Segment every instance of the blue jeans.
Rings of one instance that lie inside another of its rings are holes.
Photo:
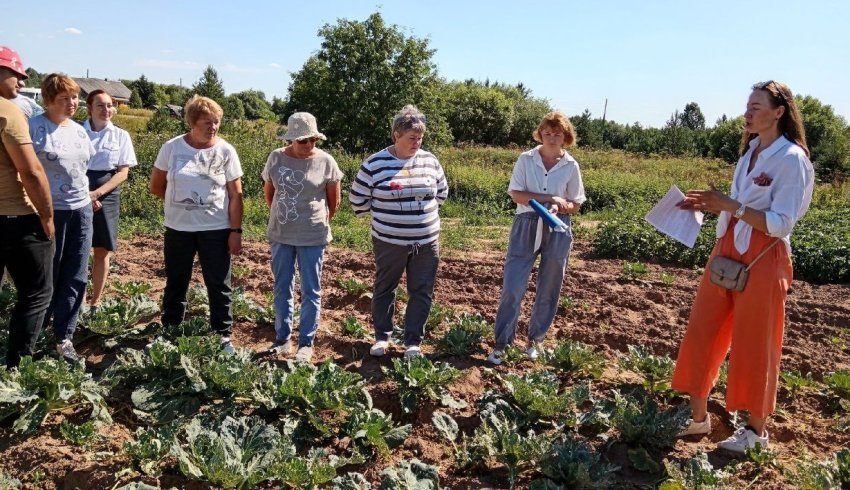
[[[272,269],[275,281],[274,296],[276,341],[288,341],[291,335],[294,306],[293,296],[296,262],[300,273],[301,293],[301,305],[299,325],[299,346],[311,346],[319,325],[321,301],[321,273],[325,245],[311,246],[298,246],[288,245],[277,242],[271,242]]]
[[[54,288],[52,300],[44,318],[45,326],[52,315],[55,340],[59,342],[72,339],[86,290],[88,275],[88,259],[91,248],[93,228],[92,220],[93,216],[92,206],[90,204],[75,210],[54,210],[55,238],[55,252],[53,258],[53,280]]]
[[[560,292],[571,247],[572,239],[571,229],[564,233],[552,232],[545,223],[539,250],[535,251],[534,247],[538,222],[537,213],[524,213],[515,216],[510,237],[504,270],[502,291],[495,323],[496,350],[501,350],[514,342],[521,305],[532,269],[538,253],[541,257],[537,280],[536,293],[528,330],[528,338],[535,343],[543,340],[556,314]],[[571,216],[560,214],[557,216],[569,226]]]

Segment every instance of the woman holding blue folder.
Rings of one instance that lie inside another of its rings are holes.
[[[575,214],[586,199],[578,162],[565,150],[575,143],[576,135],[572,124],[564,114],[556,111],[546,115],[533,133],[533,137],[540,145],[520,155],[514,167],[508,190],[517,207],[510,235],[505,265],[502,291],[495,323],[496,348],[487,359],[492,364],[501,365],[504,349],[515,342],[517,326],[522,300],[527,289],[528,280],[536,258],[540,254],[536,293],[528,330],[528,356],[533,360],[539,356],[539,347],[554,318],[571,247],[570,215]],[[530,199],[541,203],[568,226],[565,232],[553,231],[529,203]]]

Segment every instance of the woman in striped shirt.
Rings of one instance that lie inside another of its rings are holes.
[[[386,353],[393,328],[396,290],[402,275],[406,270],[409,301],[406,309],[404,331],[405,357],[419,356],[426,321],[431,307],[439,257],[439,234],[440,228],[439,207],[447,198],[448,188],[442,167],[434,155],[420,148],[426,128],[426,118],[413,105],[407,105],[393,118],[392,133],[394,144],[367,158],[361,166],[351,188],[349,199],[356,214],[362,216],[370,212],[372,220],[371,231],[376,268],[372,306],[373,323],[376,341],[369,351],[372,356],[382,356]]]

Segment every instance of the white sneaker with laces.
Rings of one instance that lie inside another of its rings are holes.
[[[494,365],[501,365],[503,362],[502,356],[504,355],[504,351],[500,350],[495,350],[487,357],[486,361]]]
[[[271,347],[266,351],[268,355],[289,355],[292,351],[292,345],[289,338],[285,340],[275,340]]]
[[[235,353],[235,349],[229,337],[221,337],[221,347],[222,351],[226,353],[231,355]]]
[[[295,357],[296,362],[310,363],[312,359],[313,352],[313,348],[310,346],[302,346],[298,348]]]
[[[389,347],[389,341],[376,341],[370,348],[370,355],[377,357],[381,357],[381,356],[385,355]]]
[[[410,358],[423,356],[422,355],[420,346],[416,345],[405,346],[406,348],[404,355],[405,359]]]
[[[748,448],[754,448],[758,442],[764,448],[768,447],[769,436],[766,430],[763,437],[756,434],[750,429],[746,427],[742,427],[737,430],[728,438],[718,444],[718,447],[733,453],[743,455]]]
[[[80,358],[75,349],[71,340],[66,339],[56,345],[56,350],[60,357],[68,362],[72,363],[76,363]]]
[[[687,427],[680,431],[677,435],[677,437],[684,437],[692,435],[703,435],[711,433],[711,427],[710,416],[707,415],[704,421],[700,422],[697,422],[692,419],[687,420],[689,423]]]

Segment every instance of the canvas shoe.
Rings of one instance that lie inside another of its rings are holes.
[[[310,346],[302,346],[298,348],[298,349],[295,355],[295,359],[297,362],[310,363],[312,359],[313,352],[313,348]]]
[[[503,363],[502,355],[503,356],[505,351],[499,350],[495,350],[487,357],[486,361],[494,365],[499,365]]]
[[[526,351],[527,356],[530,360],[535,361],[539,358],[542,348],[536,343],[532,343],[530,347]]]
[[[66,339],[56,345],[57,352],[61,358],[70,363],[73,364],[80,360],[80,356],[76,352],[71,340]]]
[[[701,422],[697,422],[692,419],[688,419],[688,426],[682,430],[678,434],[677,432],[677,437],[684,437],[692,435],[703,435],[711,433],[711,427],[710,416],[706,415],[706,419]]]
[[[231,355],[235,353],[235,348],[231,342],[230,337],[221,337],[221,347],[222,351],[226,353]]]
[[[407,346],[404,354],[404,358],[407,359],[415,357],[419,357],[423,355],[422,354],[420,346],[416,345]]]
[[[758,442],[764,449],[768,446],[769,438],[767,431],[763,437],[756,435],[753,430],[746,426],[738,429],[728,438],[718,444],[718,447],[733,453],[741,455],[745,454],[746,450],[755,447]]]
[[[289,338],[284,340],[275,340],[271,347],[265,352],[269,355],[289,355],[292,351],[292,345]]]
[[[389,341],[376,341],[370,348],[369,354],[375,357],[380,357],[386,354],[389,347]]]

